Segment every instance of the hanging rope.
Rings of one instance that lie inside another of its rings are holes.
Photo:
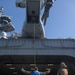
[[[35,22],[34,25],[34,38],[33,36],[34,42],[34,50],[33,48],[34,52],[34,64],[37,64],[36,63],[36,59],[35,48]],[[36,66],[37,65],[35,65],[35,66]]]

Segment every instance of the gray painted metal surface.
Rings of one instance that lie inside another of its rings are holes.
[[[39,0],[26,0],[26,19],[23,26],[22,31],[22,37],[29,38],[33,37],[38,38],[44,38],[45,37],[45,33],[43,24],[40,17],[40,13],[41,9],[40,11],[41,5],[41,1]]]
[[[10,38],[8,39],[0,39],[0,55],[65,55],[75,57],[75,40],[73,39],[35,39],[35,42],[34,39],[25,39],[21,38],[15,39]]]

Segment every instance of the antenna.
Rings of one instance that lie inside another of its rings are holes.
[[[3,9],[4,10],[2,6],[0,6],[0,17],[1,17],[3,13]]]

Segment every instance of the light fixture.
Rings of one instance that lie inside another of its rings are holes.
[[[30,66],[36,66],[36,64],[30,64]]]
[[[46,68],[46,70],[49,70],[51,68]]]
[[[6,64],[6,66],[12,66],[12,64]]]
[[[55,64],[46,64],[49,66],[53,66]]]
[[[17,74],[17,72],[13,72],[13,74]]]
[[[31,70],[34,70],[34,68],[31,68]]]
[[[10,67],[11,70],[12,68],[12,70],[16,68],[14,67]]]

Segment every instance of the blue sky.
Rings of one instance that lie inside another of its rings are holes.
[[[50,14],[45,27],[44,26],[45,30],[45,37],[48,38],[75,38],[75,0],[56,0],[53,5],[53,6],[50,11]],[[13,25],[14,25],[15,29],[14,33],[15,32],[17,32],[21,33],[21,32],[25,18],[25,9],[21,8],[17,8],[15,4],[16,0],[0,0],[0,6],[3,6],[4,8],[4,13],[2,14],[6,15],[11,16]]]

